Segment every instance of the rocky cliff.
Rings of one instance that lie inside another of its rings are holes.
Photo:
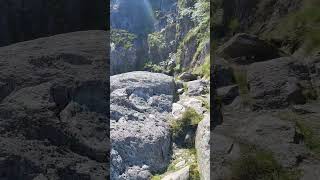
[[[177,180],[198,179],[209,180],[210,166],[209,162],[210,108],[210,59],[209,54],[210,50],[209,29],[209,1],[205,0],[194,1],[188,0],[139,0],[135,1],[123,0],[113,0],[111,4],[111,100],[111,142],[112,146],[111,155],[111,179],[136,179],[147,180],[152,179]]]
[[[320,16],[313,10],[320,8],[318,2],[310,0],[300,1],[277,0],[273,1],[241,1],[226,0],[222,1],[215,1],[217,8],[212,12],[215,18],[212,32],[218,32],[214,36],[215,41],[218,46],[214,49],[214,74],[216,107],[214,111],[216,115],[213,119],[213,126],[211,132],[211,179],[281,179],[314,180],[318,179],[320,170],[319,151],[319,123],[319,72],[318,68],[319,58],[317,54],[319,47],[315,42],[318,37],[310,34],[318,28],[319,20],[312,19]]]

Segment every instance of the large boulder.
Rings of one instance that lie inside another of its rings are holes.
[[[108,134],[109,130],[108,121],[106,116],[108,107],[106,95],[107,83],[107,52],[105,48],[107,41],[107,33],[103,31],[85,31],[58,35],[16,44],[0,48],[0,61],[1,67],[0,76],[1,88],[0,109],[0,140],[1,138],[0,172],[3,179],[73,179],[77,178],[84,179],[108,179],[108,169],[105,164],[109,162],[109,138]]]
[[[190,167],[188,166],[186,167],[185,167],[175,172],[169,174],[162,178],[162,180],[188,180],[190,179],[189,175],[190,177]]]
[[[255,36],[247,34],[241,33],[242,34],[237,34],[233,37],[227,42],[220,47],[218,48],[217,52],[221,57],[225,58],[234,63],[239,64],[245,64],[243,65],[254,63],[254,62],[265,61],[265,60],[277,58],[281,56],[281,52],[276,48],[264,41]]]
[[[255,63],[251,65],[248,69],[247,78],[250,89],[250,95],[253,100],[254,106],[257,108],[274,109],[279,108],[286,107],[291,104],[301,104],[306,102],[306,100],[302,93],[303,87],[309,80],[309,74],[308,67],[298,60],[290,57],[285,57],[271,60],[264,62]]]
[[[187,94],[191,96],[200,96],[206,94],[210,93],[209,92],[210,87],[209,86],[209,82],[205,80],[201,79],[197,80],[187,82],[187,86],[188,90],[187,89]]]
[[[173,96],[175,92],[174,78],[163,74],[138,71],[111,76],[111,99],[110,103],[111,123],[111,129],[110,133],[112,145],[112,149],[114,156],[111,156],[111,175],[112,179],[136,179],[139,172],[132,174],[130,169],[134,166],[136,170],[142,169],[148,172],[155,172],[164,170],[169,163],[170,159],[171,142],[169,128],[168,119],[172,108]],[[139,179],[146,179],[151,178],[147,176]]]
[[[94,1],[80,0],[77,1],[73,0],[66,1],[60,0],[33,0],[26,2],[23,0],[4,0],[0,2],[0,16],[2,17],[0,20],[0,46],[8,45],[9,44],[57,34],[78,31],[98,29],[102,30],[106,29],[106,22],[108,22],[107,9],[107,2],[103,0],[92,0]]]
[[[273,116],[269,114],[257,114],[251,117],[249,122],[245,125],[239,128],[236,132],[236,137],[237,137],[266,151],[272,152],[275,159],[279,162],[282,167],[287,167],[291,168],[297,165],[298,160],[299,162],[299,157],[308,157],[309,151],[304,144],[303,144],[298,140],[294,140],[298,133],[295,122],[288,120],[283,120],[276,116]]]
[[[228,105],[228,104],[232,103],[234,99],[238,96],[239,96],[239,89],[238,85],[229,85],[231,86],[227,86],[219,88],[215,91],[217,91],[217,96],[221,99],[223,103]]]

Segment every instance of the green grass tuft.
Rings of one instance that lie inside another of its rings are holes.
[[[181,118],[174,120],[172,120],[170,125],[171,127],[172,135],[174,139],[180,137],[185,131],[188,127],[192,126],[196,126],[203,118],[203,116],[198,114],[195,110],[191,108],[187,108],[185,112],[183,114]]]
[[[284,169],[278,163],[274,158],[272,153],[251,147],[243,153],[241,157],[232,164],[232,172],[231,179],[234,180],[298,180],[298,174]]]

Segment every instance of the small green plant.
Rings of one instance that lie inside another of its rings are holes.
[[[198,114],[193,108],[187,108],[183,114],[182,113],[182,117],[171,121],[171,127],[172,135],[174,139],[180,137],[185,131],[187,129],[191,126],[196,126],[203,118],[203,116]]]
[[[144,65],[144,69],[152,72],[161,73],[165,71],[164,67],[161,66],[157,64],[153,64],[153,63],[149,61],[150,62],[148,62]]]
[[[294,173],[283,168],[278,163],[274,158],[272,153],[266,151],[260,150],[254,147],[250,147],[242,153],[242,156],[232,164],[232,172],[231,179],[234,180],[298,180],[299,176],[297,173]]]
[[[197,163],[193,163],[195,164],[190,165],[190,179],[193,180],[200,180],[200,175]]]
[[[240,95],[241,94],[248,94],[249,90],[248,91],[247,78],[247,74],[246,70],[234,68],[234,73],[235,79],[237,83],[239,86]]]
[[[251,104],[251,99],[249,93],[248,85],[247,80],[247,71],[244,69],[236,68],[235,66],[234,71],[234,75],[237,85],[238,83],[239,88],[239,92],[240,96],[242,99],[242,104],[245,106],[250,106]]]

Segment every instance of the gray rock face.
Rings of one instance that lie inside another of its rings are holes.
[[[85,179],[108,179],[108,168],[105,164],[109,161],[108,153],[109,149],[109,128],[106,113],[108,108],[106,94],[106,78],[108,57],[106,49],[107,33],[103,31],[87,31],[64,34],[11,45],[0,49],[0,62],[1,66],[0,77],[1,91],[6,93],[1,94],[0,103],[0,173],[4,179],[72,179],[76,178]]]
[[[280,58],[278,59],[270,60],[265,62],[255,63],[250,66],[248,70],[248,81],[250,89],[250,95],[254,100],[255,105],[258,108],[267,108],[271,109],[285,107],[291,104],[296,104],[305,103],[305,98],[302,93],[302,81],[309,81],[308,68],[304,64],[292,58]]]
[[[197,80],[191,81],[187,83],[188,88],[188,92],[187,90],[188,95],[193,96],[200,96],[204,94],[207,94],[209,91],[209,83],[207,81],[200,79],[201,80]]]
[[[218,96],[223,100],[221,101],[225,104],[229,104],[232,103],[234,99],[238,96],[239,96],[239,89],[238,85],[232,85],[230,86],[222,87],[217,89],[217,96]]]
[[[186,167],[181,169],[177,171],[167,175],[163,178],[161,179],[164,180],[188,180],[190,179],[189,175],[190,177],[189,170],[190,172],[190,167],[188,166]]]
[[[240,128],[237,133],[239,137],[246,140],[251,143],[256,145],[261,148],[273,152],[275,159],[284,167],[291,167],[295,166],[297,161],[298,161],[297,157],[305,157],[309,152],[305,146],[298,143],[294,143],[294,138],[296,133],[295,129],[295,125],[293,122],[281,120],[281,119],[265,114],[267,115],[258,115],[252,119],[252,121],[245,126]]]
[[[204,180],[210,180],[210,115],[207,114],[204,118],[198,125],[197,131],[196,134],[195,145],[197,152],[197,160],[200,172],[201,179]]]
[[[210,166],[210,170],[211,170],[210,174],[211,179],[216,179],[218,180],[228,178],[231,172],[230,166],[229,162],[230,163],[240,157],[240,149],[239,144],[232,139],[225,136],[224,135],[216,134],[213,132],[211,136],[211,141],[210,145],[211,145],[210,151],[211,155]]]
[[[175,89],[173,78],[169,76],[162,74],[146,72],[132,72],[111,76],[111,127],[111,138],[113,155],[111,157],[111,170],[112,168],[111,178],[118,179],[122,177],[127,177],[131,179],[139,179],[137,175],[141,173],[139,168],[147,167],[142,172],[154,172],[164,170],[169,163],[170,157],[171,141],[167,119],[172,109],[173,96]],[[136,166],[135,171],[140,171],[132,174],[129,170]],[[139,178],[142,179],[149,179],[147,178]]]
[[[110,74],[112,75],[127,72],[132,71],[135,69],[136,69],[137,60],[136,53],[136,49],[134,48],[129,48],[129,49],[122,47],[112,47],[113,45],[112,43],[111,47],[110,58]]]
[[[185,73],[182,73],[179,77],[181,80],[185,82],[197,80],[197,75],[187,72],[183,72]]]
[[[234,70],[233,72],[233,70],[227,61],[222,58],[218,57],[215,57],[214,63],[215,71],[213,76],[215,77],[214,80],[217,88],[230,85],[235,84]]]
[[[281,56],[279,50],[273,47],[267,43],[255,36],[247,34],[237,34],[227,42],[220,47],[217,51],[217,52],[220,56],[225,58],[237,64],[249,64],[260,61],[277,58]]]
[[[0,20],[0,46],[8,45],[9,44],[33,39],[46,36],[63,33],[76,31],[96,29],[105,29],[105,24],[108,20],[107,15],[107,2],[102,0],[92,0],[94,1],[79,0],[61,1],[33,0],[25,2],[24,0],[4,0],[0,2],[0,16],[2,17]]]

